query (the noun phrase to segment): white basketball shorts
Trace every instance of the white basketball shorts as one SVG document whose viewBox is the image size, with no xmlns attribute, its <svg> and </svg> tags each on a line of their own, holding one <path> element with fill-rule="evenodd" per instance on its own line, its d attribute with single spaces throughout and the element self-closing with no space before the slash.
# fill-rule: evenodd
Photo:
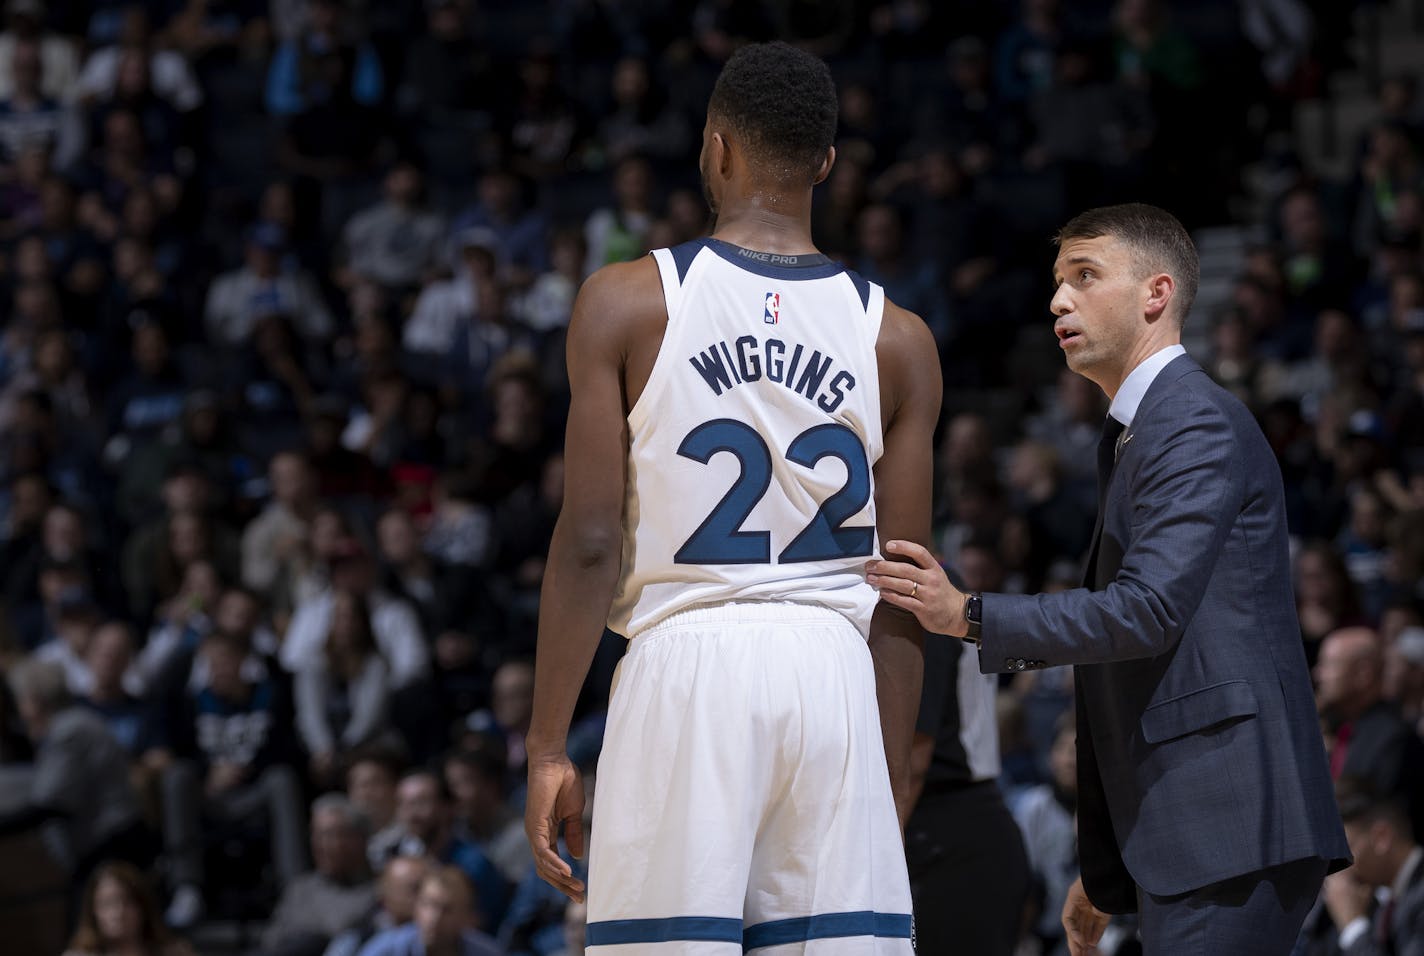
<svg viewBox="0 0 1424 956">
<path fill-rule="evenodd" d="M 747 602 L 682 611 L 633 639 L 615 679 L 604 743 L 597 771 L 591 836 L 586 945 L 598 956 L 781 954 L 896 956 L 913 953 L 910 890 L 881 737 L 872 662 L 865 640 L 849 621 L 833 610 L 797 604 Z"/>
</svg>

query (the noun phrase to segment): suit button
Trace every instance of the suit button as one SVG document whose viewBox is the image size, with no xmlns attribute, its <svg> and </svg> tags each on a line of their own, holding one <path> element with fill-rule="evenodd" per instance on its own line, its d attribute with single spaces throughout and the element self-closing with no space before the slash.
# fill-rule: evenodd
<svg viewBox="0 0 1424 956">
<path fill-rule="evenodd" d="M 1015 663 L 1016 665 L 1016 669 L 1021 670 L 1025 669 L 1027 665 L 1026 659 L 1017 659 Z"/>
</svg>

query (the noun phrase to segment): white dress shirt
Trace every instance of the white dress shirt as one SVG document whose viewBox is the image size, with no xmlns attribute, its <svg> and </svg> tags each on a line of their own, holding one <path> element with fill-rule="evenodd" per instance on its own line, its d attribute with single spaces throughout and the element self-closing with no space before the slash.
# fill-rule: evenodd
<svg viewBox="0 0 1424 956">
<path fill-rule="evenodd" d="M 1184 346 L 1177 344 L 1162 349 L 1145 359 L 1129 373 L 1111 402 L 1109 414 L 1125 426 L 1130 426 L 1142 401 L 1151 385 L 1160 372 L 1174 359 L 1187 353 Z"/>
</svg>

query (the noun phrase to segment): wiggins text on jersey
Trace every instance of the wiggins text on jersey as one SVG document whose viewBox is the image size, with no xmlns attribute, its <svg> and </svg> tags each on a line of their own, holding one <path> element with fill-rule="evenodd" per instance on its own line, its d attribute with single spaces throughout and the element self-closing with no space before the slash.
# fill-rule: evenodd
<svg viewBox="0 0 1424 956">
<path fill-rule="evenodd" d="M 689 361 L 716 396 L 739 385 L 764 379 L 792 390 L 828 414 L 835 413 L 857 381 L 850 372 L 838 367 L 832 357 L 812 349 L 808 355 L 803 344 L 794 343 L 790 346 L 779 338 L 768 338 L 763 341 L 749 334 L 738 338 L 730 345 L 725 341 L 716 342 L 698 354 L 689 357 Z"/>
</svg>

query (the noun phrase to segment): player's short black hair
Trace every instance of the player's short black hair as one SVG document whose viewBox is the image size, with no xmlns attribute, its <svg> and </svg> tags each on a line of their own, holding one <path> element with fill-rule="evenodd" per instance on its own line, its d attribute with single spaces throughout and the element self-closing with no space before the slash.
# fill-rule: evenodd
<svg viewBox="0 0 1424 956">
<path fill-rule="evenodd" d="M 727 61 L 717 81 L 709 103 L 708 114 L 725 121 L 743 140 L 749 156 L 779 182 L 812 182 L 835 138 L 839 108 L 836 86 L 824 61 L 787 43 L 777 42 L 744 45 Z"/>
<path fill-rule="evenodd" d="M 1197 293 L 1200 277 L 1199 256 L 1189 234 L 1177 218 L 1162 208 L 1140 203 L 1130 203 L 1091 209 L 1070 220 L 1054 238 L 1057 245 L 1076 239 L 1088 239 L 1109 236 L 1122 242 L 1131 249 L 1143 276 L 1164 272 L 1170 274 L 1176 283 L 1175 300 L 1172 304 L 1179 325 L 1184 322 Z"/>
</svg>

